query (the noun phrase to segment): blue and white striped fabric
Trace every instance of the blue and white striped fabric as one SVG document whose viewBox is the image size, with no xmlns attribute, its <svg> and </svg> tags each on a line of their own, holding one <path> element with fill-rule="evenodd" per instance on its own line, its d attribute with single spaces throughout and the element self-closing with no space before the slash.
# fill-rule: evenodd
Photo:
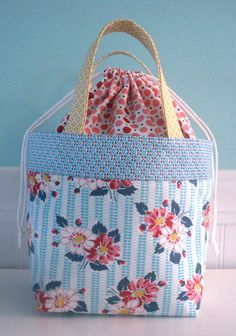
<svg viewBox="0 0 236 336">
<path fill-rule="evenodd" d="M 119 171 L 115 177 L 93 179 L 87 175 L 81 176 L 72 175 L 69 164 L 63 168 L 63 172 L 46 170 L 42 166 L 42 161 L 37 167 L 38 158 L 34 159 L 32 154 L 37 146 L 35 138 L 30 144 L 30 153 L 28 157 L 28 182 L 29 187 L 28 216 L 29 248 L 33 287 L 39 310 L 47 312 L 67 312 L 101 314 L 123 314 L 173 316 L 196 316 L 199 310 L 203 291 L 211 192 L 211 174 L 209 169 L 205 178 L 195 170 L 188 172 L 188 178 L 179 179 L 179 175 L 167 181 L 163 178 L 133 180 L 128 178 L 126 173 L 118 179 Z M 203 161 L 206 166 L 212 167 L 211 143 L 204 140 L 208 153 Z M 155 156 L 156 147 L 152 143 L 146 143 L 151 156 Z M 190 147 L 189 162 L 193 162 L 196 154 Z M 86 160 L 81 160 L 79 169 L 86 171 Z M 152 168 L 147 169 L 146 176 L 153 176 Z M 187 167 L 183 166 L 181 176 L 185 175 Z M 191 140 L 194 149 L 199 141 Z M 45 161 L 50 160 L 50 150 Z M 36 141 L 41 142 L 38 135 Z M 174 139 L 171 147 L 175 146 Z"/>
</svg>

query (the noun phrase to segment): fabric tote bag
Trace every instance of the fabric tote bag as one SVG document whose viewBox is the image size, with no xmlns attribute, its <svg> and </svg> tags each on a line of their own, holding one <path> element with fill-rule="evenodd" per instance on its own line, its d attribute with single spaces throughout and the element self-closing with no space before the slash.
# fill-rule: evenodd
<svg viewBox="0 0 236 336">
<path fill-rule="evenodd" d="M 38 310 L 42 312 L 67 312 L 97 314 L 115 314 L 169 316 L 196 316 L 200 307 L 204 285 L 209 222 L 215 179 L 214 139 L 205 124 L 192 112 L 192 117 L 204 132 L 208 139 L 197 139 L 187 115 L 190 108 L 167 87 L 156 48 L 151 38 L 140 26 L 129 20 L 116 20 L 106 25 L 101 31 L 89 50 L 82 68 L 77 86 L 74 91 L 71 111 L 58 126 L 56 131 L 48 132 L 33 131 L 43 120 L 33 125 L 25 137 L 23 147 L 23 165 L 27 171 L 27 226 L 32 286 Z M 155 61 L 158 77 L 147 73 L 111 68 L 105 69 L 101 79 L 91 88 L 95 54 L 102 36 L 115 32 L 125 32 L 139 40 L 148 50 Z M 55 113 L 57 106 L 50 113 Z M 50 117 L 46 114 L 44 121 Z"/>
</svg>

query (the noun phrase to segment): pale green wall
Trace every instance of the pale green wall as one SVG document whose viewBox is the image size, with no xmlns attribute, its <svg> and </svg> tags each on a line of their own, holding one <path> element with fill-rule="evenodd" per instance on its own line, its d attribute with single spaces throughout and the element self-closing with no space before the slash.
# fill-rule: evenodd
<svg viewBox="0 0 236 336">
<path fill-rule="evenodd" d="M 0 1 L 0 109 L 1 121 L 0 144 L 0 166 L 19 166 L 20 148 L 23 134 L 27 127 L 47 109 L 70 90 L 75 84 L 82 60 L 88 47 L 103 24 L 113 19 L 124 17 L 132 19 L 146 28 L 157 43 L 168 83 L 209 125 L 216 137 L 218 143 L 220 156 L 220 169 L 236 169 L 235 145 L 236 141 L 236 118 L 235 114 L 236 98 L 236 46 L 235 42 L 236 24 L 236 1 L 223 0 L 175 1 L 157 1 L 121 0 L 117 1 L 33 0 Z M 106 38 L 99 51 L 99 56 L 109 50 L 125 48 L 136 53 L 153 69 L 153 65 L 148 55 L 138 43 L 120 34 L 115 34 Z M 124 57 L 111 59 L 110 64 L 134 69 L 136 64 Z"/>
</svg>

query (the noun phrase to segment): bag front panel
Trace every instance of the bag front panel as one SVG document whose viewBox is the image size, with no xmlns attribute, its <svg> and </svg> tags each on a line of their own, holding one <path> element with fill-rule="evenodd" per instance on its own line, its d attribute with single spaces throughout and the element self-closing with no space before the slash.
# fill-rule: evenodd
<svg viewBox="0 0 236 336">
<path fill-rule="evenodd" d="M 165 181 L 96 180 L 28 172 L 29 186 L 28 218 L 29 246 L 33 287 L 39 310 L 49 312 L 64 312 L 71 311 L 79 313 L 108 314 L 159 315 L 166 316 L 195 316 L 199 309 L 202 296 L 206 256 L 208 220 L 210 205 L 211 180 Z"/>
</svg>

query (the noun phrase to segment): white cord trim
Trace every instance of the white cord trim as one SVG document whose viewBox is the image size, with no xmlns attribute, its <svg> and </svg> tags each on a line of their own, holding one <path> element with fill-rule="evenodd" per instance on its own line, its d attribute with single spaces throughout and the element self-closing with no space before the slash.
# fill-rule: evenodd
<svg viewBox="0 0 236 336">
<path fill-rule="evenodd" d="M 52 117 L 62 108 L 71 101 L 75 90 L 72 90 L 63 98 L 59 101 L 51 108 L 47 111 L 30 126 L 25 133 L 22 144 L 21 153 L 21 160 L 20 183 L 20 188 L 17 212 L 18 243 L 18 248 L 21 249 L 22 243 L 22 237 L 25 232 L 23 228 L 26 222 L 26 213 L 27 207 L 26 203 L 27 185 L 26 171 L 27 155 L 27 151 L 28 139 L 29 135 L 41 126 L 48 120 Z M 211 237 L 211 243 L 215 250 L 215 252 L 218 256 L 219 250 L 218 245 L 216 240 L 217 220 L 217 204 L 216 200 L 217 192 L 218 170 L 218 154 L 216 142 L 214 137 L 212 133 L 206 124 L 174 91 L 169 88 L 172 97 L 174 97 L 180 107 L 184 108 L 184 110 L 196 123 L 202 131 L 208 140 L 210 140 L 213 142 L 214 150 L 213 165 L 212 169 L 213 177 L 213 191 L 212 195 L 213 199 L 213 221 Z M 94 80 L 101 76 L 104 72 L 100 72 L 93 77 L 93 81 Z M 152 76 L 148 76 L 151 81 L 156 82 Z"/>
</svg>

